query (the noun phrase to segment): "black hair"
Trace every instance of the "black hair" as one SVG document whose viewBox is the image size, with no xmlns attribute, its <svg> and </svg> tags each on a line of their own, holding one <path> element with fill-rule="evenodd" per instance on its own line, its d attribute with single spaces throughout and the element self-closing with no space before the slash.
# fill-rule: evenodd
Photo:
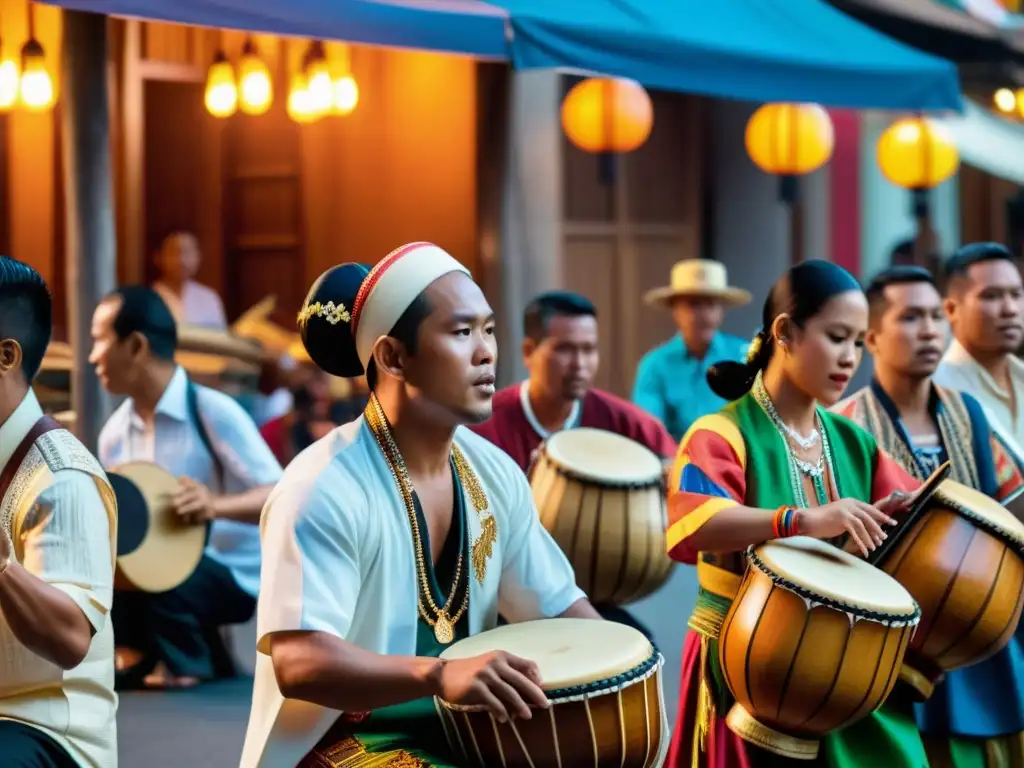
<svg viewBox="0 0 1024 768">
<path fill-rule="evenodd" d="M 318 304 L 325 306 L 330 303 L 351 313 L 359 289 L 371 268 L 365 264 L 347 263 L 328 269 L 311 286 L 299 315 L 299 327 L 304 346 L 312 361 L 325 372 L 338 377 L 351 378 L 366 374 L 368 389 L 374 392 L 378 379 L 375 363 L 371 360 L 365 370 L 359 358 L 355 337 L 351 330 L 350 319 L 340 319 L 332 324 L 328 318 L 317 315 L 309 315 L 307 311 L 311 305 Z M 401 342 L 410 354 L 416 354 L 419 328 L 433 309 L 422 291 L 403 313 L 387 335 Z"/>
<path fill-rule="evenodd" d="M 158 360 L 169 361 L 173 360 L 177 346 L 177 325 L 173 315 L 164 300 L 150 287 L 139 285 L 125 285 L 110 293 L 106 299 L 120 299 L 120 306 L 113 323 L 113 329 L 119 339 L 125 339 L 133 333 L 138 333 L 147 340 L 152 356 Z"/>
<path fill-rule="evenodd" d="M 593 303 L 582 295 L 565 291 L 551 291 L 540 294 L 531 300 L 524 311 L 523 320 L 524 337 L 539 343 L 547 337 L 550 320 L 557 316 L 577 317 L 588 316 L 596 318 L 597 312 Z"/>
<path fill-rule="evenodd" d="M 771 333 L 772 324 L 779 315 L 786 313 L 799 328 L 819 312 L 825 304 L 835 296 L 852 291 L 861 292 L 860 285 L 850 273 L 841 267 L 823 260 L 809 260 L 790 268 L 774 285 L 764 303 L 762 325 L 753 343 L 758 345 L 754 354 L 744 363 L 729 361 L 716 363 L 707 372 L 707 381 L 714 392 L 728 401 L 736 400 L 749 392 L 758 373 L 766 368 L 774 352 L 774 343 Z"/>
<path fill-rule="evenodd" d="M 937 284 L 931 273 L 922 267 L 906 265 L 892 267 L 877 274 L 870 282 L 864 292 L 868 301 L 870 322 L 873 326 L 888 307 L 888 302 L 885 297 L 885 290 L 888 286 L 918 283 L 924 282 L 937 288 Z"/>
<path fill-rule="evenodd" d="M 22 349 L 22 370 L 27 383 L 31 383 L 38 372 L 50 341 L 52 330 L 52 298 L 49 288 L 39 273 L 28 265 L 6 256 L 0 256 L 0 339 L 14 339 Z"/>
<path fill-rule="evenodd" d="M 947 278 L 951 281 L 957 279 L 966 277 L 971 266 L 980 263 L 999 260 L 1015 263 L 1013 255 L 1007 247 L 999 243 L 991 242 L 980 242 L 964 245 L 955 252 L 946 263 L 945 269 Z"/>
<path fill-rule="evenodd" d="M 900 241 L 891 249 L 890 256 L 890 265 L 897 266 L 914 257 L 915 242 L 913 238 Z"/>
</svg>

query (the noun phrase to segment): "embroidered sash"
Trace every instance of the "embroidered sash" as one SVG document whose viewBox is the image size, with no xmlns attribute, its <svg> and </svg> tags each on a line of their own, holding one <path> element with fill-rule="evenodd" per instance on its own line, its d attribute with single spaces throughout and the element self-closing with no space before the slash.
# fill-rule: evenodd
<svg viewBox="0 0 1024 768">
<path fill-rule="evenodd" d="M 974 429 L 970 413 L 958 393 L 933 385 L 938 402 L 935 413 L 942 444 L 951 463 L 951 479 L 973 488 L 982 489 L 979 469 L 974 452 L 975 440 Z M 915 457 L 902 428 L 876 393 L 873 387 L 865 387 L 841 406 L 841 412 L 875 437 L 880 447 L 913 476 L 922 482 L 928 477 Z"/>
</svg>

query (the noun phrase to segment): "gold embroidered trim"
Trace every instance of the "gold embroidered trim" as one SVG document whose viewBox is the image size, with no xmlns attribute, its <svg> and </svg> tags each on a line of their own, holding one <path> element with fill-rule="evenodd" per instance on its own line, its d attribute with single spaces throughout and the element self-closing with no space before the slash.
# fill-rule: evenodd
<svg viewBox="0 0 1024 768">
<path fill-rule="evenodd" d="M 404 750 L 397 750 L 379 753 L 370 753 L 356 737 L 349 736 L 329 747 L 315 750 L 311 756 L 312 760 L 308 764 L 310 768 L 370 768 L 430 768 L 428 763 Z"/>
<path fill-rule="evenodd" d="M 304 325 L 311 317 L 319 317 L 325 319 L 330 325 L 335 325 L 341 322 L 350 322 L 351 316 L 349 312 L 343 303 L 335 305 L 333 301 L 329 301 L 325 304 L 315 302 L 302 308 L 298 315 L 298 321 L 300 325 Z"/>
</svg>

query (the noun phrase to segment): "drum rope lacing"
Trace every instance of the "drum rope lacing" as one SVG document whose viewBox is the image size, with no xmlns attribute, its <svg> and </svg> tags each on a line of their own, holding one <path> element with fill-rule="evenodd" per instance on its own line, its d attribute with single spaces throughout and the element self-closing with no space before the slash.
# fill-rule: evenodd
<svg viewBox="0 0 1024 768">
<path fill-rule="evenodd" d="M 652 643 L 652 652 L 649 658 L 636 666 L 617 675 L 592 682 L 546 691 L 545 695 L 551 705 L 585 700 L 596 696 L 619 692 L 638 682 L 645 681 L 656 673 L 664 665 L 664 658 Z M 487 708 L 482 705 L 459 705 L 438 699 L 446 709 L 457 712 L 468 712 L 483 711 Z"/>
<path fill-rule="evenodd" d="M 427 573 L 425 554 L 413 497 L 413 486 L 406 466 L 391 433 L 386 416 L 376 397 L 371 393 L 365 413 L 369 427 L 383 453 L 398 487 L 407 511 L 413 539 L 419 585 L 418 611 L 420 615 L 434 631 L 437 641 L 444 645 L 451 643 L 455 638 L 454 628 L 468 609 L 470 591 L 468 569 L 464 569 L 464 546 L 460 545 L 451 591 L 443 607 L 438 607 L 432 596 Z M 462 486 L 468 490 L 476 512 L 487 509 L 487 498 L 457 445 L 452 444 L 452 455 L 456 471 Z M 461 604 L 453 616 L 449 613 L 461 584 L 465 592 Z"/>
<path fill-rule="evenodd" d="M 950 498 L 940 490 L 933 498 L 947 505 L 956 512 L 991 535 L 1003 541 L 1016 547 L 1019 553 L 1024 555 L 1024 540 L 990 520 L 972 511 L 969 507 Z"/>
<path fill-rule="evenodd" d="M 771 580 L 773 584 L 793 593 L 807 602 L 812 607 L 819 605 L 846 613 L 852 623 L 858 620 L 868 620 L 890 627 L 899 627 L 915 625 L 919 622 L 921 615 L 920 607 L 912 597 L 914 608 L 910 614 L 887 613 L 868 609 L 815 593 L 787 579 L 776 572 L 761 559 L 753 546 L 747 552 L 750 563 L 756 567 Z"/>
</svg>

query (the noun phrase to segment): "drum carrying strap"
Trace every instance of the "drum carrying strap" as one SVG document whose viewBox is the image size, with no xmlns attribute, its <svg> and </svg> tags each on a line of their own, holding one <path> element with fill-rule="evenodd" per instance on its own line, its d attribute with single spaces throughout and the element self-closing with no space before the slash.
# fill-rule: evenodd
<svg viewBox="0 0 1024 768">
<path fill-rule="evenodd" d="M 225 476 L 223 464 L 216 450 L 200 413 L 198 405 L 197 387 L 191 380 L 187 380 L 186 393 L 186 398 L 189 417 L 195 426 L 203 444 L 210 456 L 214 466 L 214 472 L 217 483 L 217 493 L 225 493 Z M 206 523 L 206 543 L 209 544 L 212 528 L 211 523 Z"/>
<path fill-rule="evenodd" d="M 207 429 L 199 411 L 196 385 L 191 380 L 187 380 L 186 397 L 189 416 L 196 428 L 202 443 L 212 459 L 214 466 L 214 471 L 218 484 L 218 492 L 225 493 L 224 484 L 225 478 L 223 465 L 210 437 Z"/>
<path fill-rule="evenodd" d="M 29 451 L 39 437 L 49 432 L 63 427 L 49 415 L 44 415 L 37 421 L 25 436 L 12 455 L 0 473 L 0 503 L 4 499 L 16 475 Z"/>
</svg>

